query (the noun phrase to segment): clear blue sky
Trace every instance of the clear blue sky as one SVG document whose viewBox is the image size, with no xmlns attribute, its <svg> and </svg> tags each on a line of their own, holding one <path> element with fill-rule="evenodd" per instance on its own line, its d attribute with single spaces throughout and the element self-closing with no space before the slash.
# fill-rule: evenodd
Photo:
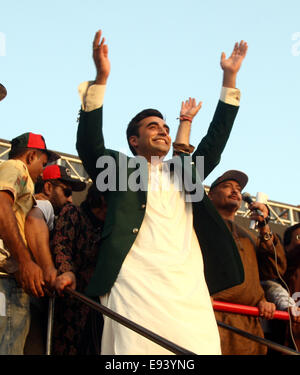
<svg viewBox="0 0 300 375">
<path fill-rule="evenodd" d="M 181 101 L 190 96 L 203 101 L 203 106 L 193 125 L 191 143 L 196 145 L 205 134 L 213 114 L 220 93 L 222 74 L 219 63 L 221 52 L 230 54 L 235 41 L 246 40 L 249 46 L 248 54 L 240 72 L 237 84 L 242 93 L 241 106 L 231 136 L 219 165 L 204 183 L 209 184 L 227 169 L 240 169 L 249 175 L 249 182 L 245 190 L 254 196 L 259 191 L 268 194 L 269 199 L 296 205 L 300 204 L 299 152 L 300 44 L 300 4 L 298 0 L 290 1 L 268 0 L 264 1 L 216 0 L 204 1 L 154 0 L 150 1 L 134 0 L 72 0 L 57 1 L 14 0 L 8 1 L 0 0 L 0 82 L 6 86 L 9 95 L 0 104 L 0 138 L 10 139 L 23 132 L 31 131 L 43 134 L 49 148 L 76 155 L 75 147 L 77 116 L 80 104 L 76 88 L 81 81 L 94 79 L 95 71 L 91 56 L 91 45 L 95 31 L 101 28 L 109 46 L 111 73 L 106 93 L 104 112 L 106 146 L 129 153 L 125 135 L 126 124 L 141 109 L 152 107 L 159 109 L 165 116 L 174 138 L 176 132 L 178 115 Z"/>
</svg>

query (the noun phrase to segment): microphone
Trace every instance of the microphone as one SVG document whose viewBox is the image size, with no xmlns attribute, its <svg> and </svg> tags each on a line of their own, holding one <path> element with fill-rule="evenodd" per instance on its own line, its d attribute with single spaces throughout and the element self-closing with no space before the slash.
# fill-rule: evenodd
<svg viewBox="0 0 300 375">
<path fill-rule="evenodd" d="M 255 203 L 254 202 L 250 194 L 246 192 L 242 194 L 242 199 L 249 205 L 253 203 Z M 256 221 L 251 219 L 249 227 L 251 229 L 255 229 L 256 225 Z M 253 209 L 253 211 L 256 211 L 260 216 L 264 216 L 261 210 L 257 209 Z"/>
</svg>

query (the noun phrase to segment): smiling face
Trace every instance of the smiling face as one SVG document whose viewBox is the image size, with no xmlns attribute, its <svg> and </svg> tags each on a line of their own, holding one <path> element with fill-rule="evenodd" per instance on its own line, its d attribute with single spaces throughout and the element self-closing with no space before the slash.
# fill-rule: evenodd
<svg viewBox="0 0 300 375">
<path fill-rule="evenodd" d="M 241 187 L 239 183 L 234 180 L 228 180 L 219 184 L 212 189 L 210 191 L 208 195 L 218 210 L 233 212 L 236 212 L 240 207 L 242 202 Z"/>
<path fill-rule="evenodd" d="M 149 116 L 140 121 L 139 126 L 139 135 L 132 135 L 129 139 L 130 144 L 135 150 L 138 155 L 143 156 L 149 161 L 151 161 L 151 156 L 157 156 L 162 157 L 166 156 L 169 151 L 171 144 L 171 138 L 169 134 L 169 128 L 166 124 L 164 120 L 158 117 L 154 116 Z"/>
</svg>

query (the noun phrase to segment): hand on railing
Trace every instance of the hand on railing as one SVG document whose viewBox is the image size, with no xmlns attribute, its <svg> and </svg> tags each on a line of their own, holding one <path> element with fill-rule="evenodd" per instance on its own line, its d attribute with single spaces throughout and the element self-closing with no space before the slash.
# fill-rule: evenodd
<svg viewBox="0 0 300 375">
<path fill-rule="evenodd" d="M 259 310 L 259 314 L 261 318 L 262 317 L 266 319 L 273 319 L 276 308 L 275 304 L 270 302 L 268 302 L 265 300 L 261 300 L 258 304 L 257 306 Z"/>
<path fill-rule="evenodd" d="M 55 288 L 58 294 L 58 295 L 63 296 L 64 294 L 64 290 L 66 287 L 70 287 L 72 290 L 76 290 L 76 278 L 74 273 L 72 272 L 65 272 L 57 277 L 55 281 Z"/>
</svg>

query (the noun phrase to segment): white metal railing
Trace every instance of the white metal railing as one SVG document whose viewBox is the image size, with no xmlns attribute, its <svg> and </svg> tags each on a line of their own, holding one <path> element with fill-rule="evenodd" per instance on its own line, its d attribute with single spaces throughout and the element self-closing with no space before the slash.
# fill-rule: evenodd
<svg viewBox="0 0 300 375">
<path fill-rule="evenodd" d="M 270 218 L 271 222 L 285 226 L 290 226 L 300 222 L 300 208 L 290 205 L 269 200 L 267 203 L 270 210 Z M 245 217 L 251 212 L 245 208 L 243 210 L 239 210 L 237 214 Z M 251 198 L 255 201 L 255 196 Z"/>
</svg>

